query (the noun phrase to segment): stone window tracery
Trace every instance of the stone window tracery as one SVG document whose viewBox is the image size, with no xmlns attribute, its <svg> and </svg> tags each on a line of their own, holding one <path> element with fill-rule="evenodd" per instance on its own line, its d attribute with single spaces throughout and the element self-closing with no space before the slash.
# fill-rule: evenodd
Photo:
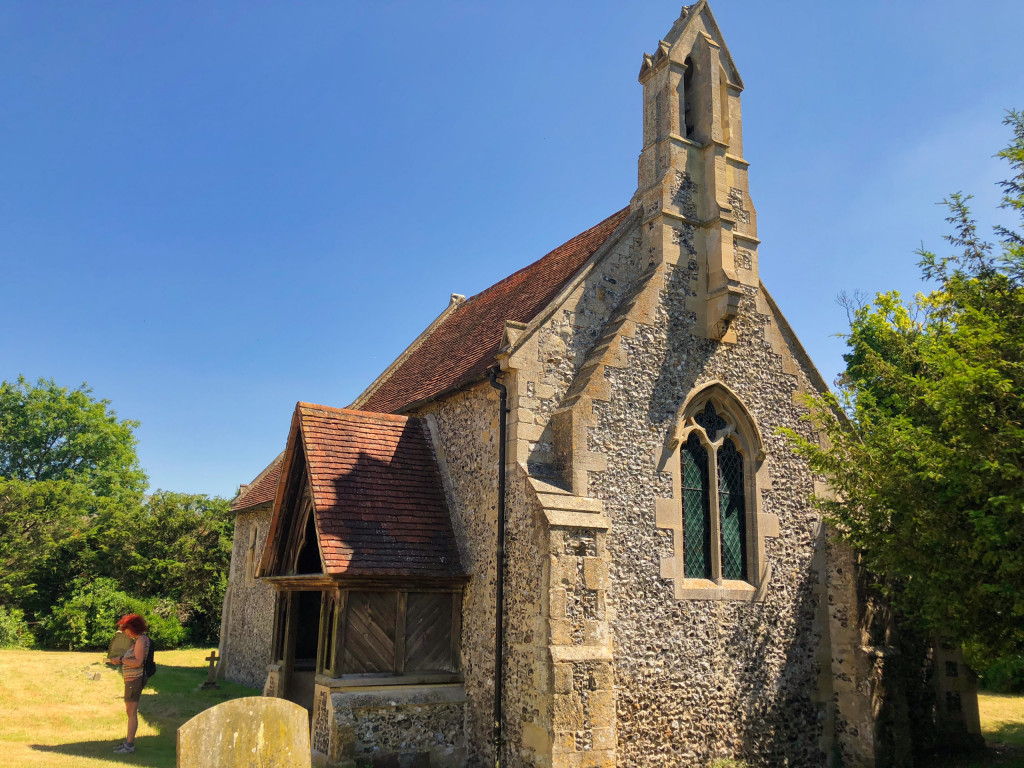
<svg viewBox="0 0 1024 768">
<path fill-rule="evenodd" d="M 770 573 L 764 555 L 763 538 L 777 534 L 777 517 L 759 514 L 758 474 L 764 458 L 760 433 L 745 407 L 725 385 L 716 382 L 693 394 L 682 408 L 664 449 L 660 467 L 673 473 L 673 496 L 669 499 L 657 499 L 657 526 L 673 531 L 673 554 L 662 559 L 662 577 L 674 580 L 677 598 L 758 600 Z"/>
</svg>

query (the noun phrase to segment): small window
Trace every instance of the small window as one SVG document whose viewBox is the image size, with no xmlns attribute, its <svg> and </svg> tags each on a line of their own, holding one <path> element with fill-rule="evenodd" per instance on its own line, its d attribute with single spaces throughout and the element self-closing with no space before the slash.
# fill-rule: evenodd
<svg viewBox="0 0 1024 768">
<path fill-rule="evenodd" d="M 957 662 L 953 661 L 947 661 L 945 664 L 946 676 L 953 678 L 958 677 L 958 666 Z"/>
<path fill-rule="evenodd" d="M 945 696 L 946 698 L 946 710 L 951 713 L 958 713 L 962 712 L 962 700 L 960 694 L 952 691 L 947 691 Z"/>
<path fill-rule="evenodd" d="M 251 583 L 255 580 L 255 576 L 257 565 L 257 559 L 256 554 L 258 538 L 258 527 L 254 524 L 250 533 L 250 540 L 247 552 L 246 561 L 246 578 L 247 582 Z"/>
<path fill-rule="evenodd" d="M 692 58 L 687 57 L 685 61 L 685 71 L 683 79 L 683 114 L 685 129 L 685 135 L 687 139 L 694 139 L 696 131 L 697 93 L 694 85 L 696 70 Z"/>
</svg>

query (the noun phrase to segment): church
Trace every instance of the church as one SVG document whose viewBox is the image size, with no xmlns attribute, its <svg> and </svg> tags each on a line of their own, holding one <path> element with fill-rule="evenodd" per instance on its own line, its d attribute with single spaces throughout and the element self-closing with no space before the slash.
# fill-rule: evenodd
<svg viewBox="0 0 1024 768">
<path fill-rule="evenodd" d="M 237 518 L 221 636 L 222 675 L 308 707 L 315 758 L 332 766 L 700 766 L 731 759 L 747 766 L 910 766 L 913 751 L 978 736 L 979 727 L 974 679 L 955 648 L 935 641 L 923 649 L 905 641 L 848 548 L 832 540 L 808 498 L 827 490 L 779 433 L 783 427 L 814 438 L 803 399 L 828 389 L 759 277 L 757 220 L 743 148 L 740 76 L 706 0 L 684 10 L 641 67 L 643 141 L 636 190 L 622 209 L 469 300 L 453 293 L 447 307 L 347 409 L 298 402 L 284 449 L 232 502 Z"/>
</svg>

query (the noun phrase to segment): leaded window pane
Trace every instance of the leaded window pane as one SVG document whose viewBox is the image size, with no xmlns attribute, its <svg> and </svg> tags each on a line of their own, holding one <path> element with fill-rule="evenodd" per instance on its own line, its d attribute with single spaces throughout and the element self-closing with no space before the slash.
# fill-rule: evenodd
<svg viewBox="0 0 1024 768">
<path fill-rule="evenodd" d="M 746 580 L 745 524 L 743 462 L 742 457 L 731 440 L 726 439 L 718 451 L 718 461 L 719 499 L 721 519 L 722 577 L 728 579 Z"/>
<path fill-rule="evenodd" d="M 691 434 L 681 453 L 683 494 L 683 541 L 684 577 L 689 578 L 711 579 L 710 497 L 708 463 L 708 455 L 695 432 Z"/>
</svg>

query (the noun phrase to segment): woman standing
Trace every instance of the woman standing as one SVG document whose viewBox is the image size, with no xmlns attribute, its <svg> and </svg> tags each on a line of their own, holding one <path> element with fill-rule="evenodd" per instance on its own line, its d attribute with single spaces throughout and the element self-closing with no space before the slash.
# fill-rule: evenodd
<svg viewBox="0 0 1024 768">
<path fill-rule="evenodd" d="M 127 717 L 127 736 L 124 742 L 114 749 L 114 753 L 125 754 L 134 752 L 134 742 L 138 724 L 138 706 L 142 690 L 147 681 L 144 671 L 144 664 L 148 654 L 151 642 L 146 634 L 148 627 L 144 619 L 139 614 L 127 614 L 118 621 L 117 628 L 133 640 L 133 644 L 122 657 L 109 660 L 114 664 L 121 664 L 124 678 L 124 698 Z"/>
</svg>

